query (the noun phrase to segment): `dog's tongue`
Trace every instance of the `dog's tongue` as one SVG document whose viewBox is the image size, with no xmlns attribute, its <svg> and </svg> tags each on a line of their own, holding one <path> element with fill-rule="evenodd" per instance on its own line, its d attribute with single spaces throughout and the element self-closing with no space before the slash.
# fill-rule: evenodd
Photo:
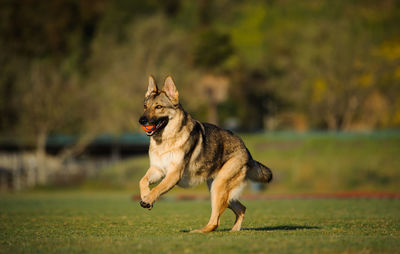
<svg viewBox="0 0 400 254">
<path fill-rule="evenodd" d="M 148 133 L 152 132 L 155 128 L 155 125 L 149 125 L 145 126 L 143 125 L 141 126 L 144 131 Z"/>
</svg>

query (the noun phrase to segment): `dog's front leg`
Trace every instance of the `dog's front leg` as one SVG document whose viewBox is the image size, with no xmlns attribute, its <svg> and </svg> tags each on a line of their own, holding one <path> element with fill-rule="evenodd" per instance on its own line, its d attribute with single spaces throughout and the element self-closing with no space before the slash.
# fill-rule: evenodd
<svg viewBox="0 0 400 254">
<path fill-rule="evenodd" d="M 153 204 L 161 195 L 165 193 L 171 189 L 177 184 L 180 179 L 181 175 L 181 171 L 180 168 L 176 167 L 173 170 L 169 171 L 163 180 L 146 195 L 142 196 L 141 206 L 147 208 L 151 209 L 153 205 Z"/>
<path fill-rule="evenodd" d="M 159 169 L 153 166 L 151 166 L 146 173 L 144 177 L 140 180 L 139 184 L 140 190 L 141 200 L 142 200 L 140 203 L 142 207 L 150 209 L 152 208 L 152 204 L 151 206 L 150 203 L 146 203 L 142 201 L 146 198 L 150 192 L 150 188 L 149 185 L 160 181 L 164 176 L 163 172 Z"/>
</svg>

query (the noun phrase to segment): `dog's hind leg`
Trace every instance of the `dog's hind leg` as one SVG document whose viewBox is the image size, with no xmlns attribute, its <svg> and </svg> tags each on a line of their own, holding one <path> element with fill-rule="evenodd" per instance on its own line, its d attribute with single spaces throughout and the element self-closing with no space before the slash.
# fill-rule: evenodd
<svg viewBox="0 0 400 254">
<path fill-rule="evenodd" d="M 242 222 L 244 218 L 245 210 L 246 212 L 246 207 L 237 200 L 231 200 L 229 203 L 228 208 L 230 208 L 235 214 L 236 215 L 236 219 L 233 228 L 230 230 L 233 231 L 240 231 Z"/>
<path fill-rule="evenodd" d="M 211 178 L 207 180 L 207 183 L 208 189 L 210 192 L 211 194 L 211 190 L 212 184 L 214 180 L 215 179 Z M 220 217 L 217 224 L 219 225 L 220 223 Z"/>
<path fill-rule="evenodd" d="M 244 218 L 245 210 L 246 212 L 246 207 L 239 201 L 235 199 L 233 199 L 229 201 L 228 208 L 232 210 L 234 213 L 236 217 L 234 225 L 231 231 L 240 231 L 242 222 Z M 207 182 L 208 188 L 211 192 L 211 187 L 213 180 L 214 179 L 209 179 Z M 240 192 L 243 186 L 238 186 L 240 187 L 237 187 L 239 192 Z M 218 224 L 220 224 L 219 221 Z"/>
<path fill-rule="evenodd" d="M 190 232 L 195 232 L 204 233 L 214 231 L 219 225 L 220 221 L 220 217 L 228 205 L 229 193 L 224 185 L 222 181 L 218 181 L 218 179 L 215 179 L 212 184 L 211 191 L 211 195 L 212 211 L 210 219 L 207 225 L 201 229 L 192 231 Z"/>
<path fill-rule="evenodd" d="M 219 225 L 221 216 L 224 211 L 228 206 L 232 191 L 237 189 L 243 182 L 245 177 L 246 171 L 240 163 L 240 160 L 233 158 L 231 160 L 227 161 L 218 173 L 218 174 L 211 184 L 211 195 L 212 211 L 210 219 L 208 223 L 203 229 L 195 230 L 190 232 L 202 232 L 200 233 L 210 232 L 216 229 Z M 242 219 L 241 217 L 238 221 L 241 223 Z"/>
</svg>

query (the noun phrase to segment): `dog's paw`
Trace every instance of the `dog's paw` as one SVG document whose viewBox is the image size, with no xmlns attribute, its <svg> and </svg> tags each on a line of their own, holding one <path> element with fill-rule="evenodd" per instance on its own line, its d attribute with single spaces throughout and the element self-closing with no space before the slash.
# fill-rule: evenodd
<svg viewBox="0 0 400 254">
<path fill-rule="evenodd" d="M 152 209 L 153 205 L 141 200 L 140 203 L 140 205 L 144 208 L 146 208 L 150 210 Z"/>
</svg>

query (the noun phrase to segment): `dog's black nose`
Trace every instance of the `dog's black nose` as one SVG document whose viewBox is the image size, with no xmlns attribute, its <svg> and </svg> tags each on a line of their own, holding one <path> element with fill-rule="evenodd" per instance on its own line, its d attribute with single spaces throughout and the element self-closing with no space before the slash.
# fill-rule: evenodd
<svg viewBox="0 0 400 254">
<path fill-rule="evenodd" d="M 146 125 L 144 124 L 148 123 L 148 121 L 147 117 L 143 116 L 142 115 L 139 119 L 139 123 L 142 125 Z"/>
</svg>

